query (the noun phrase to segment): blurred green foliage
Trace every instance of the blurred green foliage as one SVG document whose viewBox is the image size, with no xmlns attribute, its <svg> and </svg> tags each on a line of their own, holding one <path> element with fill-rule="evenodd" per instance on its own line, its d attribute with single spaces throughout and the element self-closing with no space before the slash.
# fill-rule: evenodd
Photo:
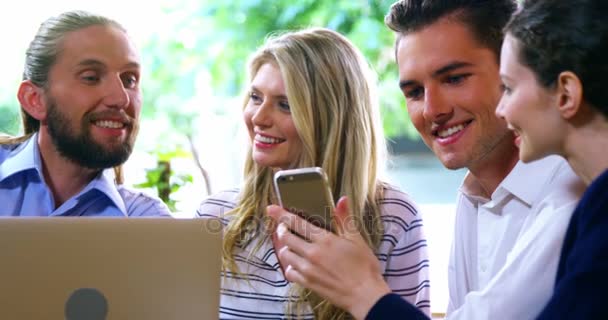
<svg viewBox="0 0 608 320">
<path fill-rule="evenodd" d="M 16 106 L 6 103 L 0 103 L 0 133 L 3 133 L 11 135 L 18 135 L 20 128 L 20 117 L 19 110 Z"/>
<path fill-rule="evenodd" d="M 171 165 L 171 160 L 177 157 L 189 157 L 188 153 L 184 150 L 176 149 L 176 151 L 164 153 L 157 153 L 157 167 L 146 169 L 145 182 L 134 185 L 137 188 L 153 188 L 161 199 L 168 206 L 171 211 L 176 212 L 176 200 L 171 198 L 171 194 L 176 192 L 180 188 L 189 183 L 193 183 L 193 178 L 191 174 L 175 173 Z"/>
<path fill-rule="evenodd" d="M 162 26 L 146 43 L 143 49 L 147 69 L 150 74 L 145 83 L 145 117 L 161 117 L 180 133 L 192 136 L 196 130 L 195 122 L 203 107 L 218 115 L 226 113 L 228 103 L 234 104 L 234 96 L 240 96 L 246 82 L 246 63 L 248 58 L 270 33 L 315 26 L 326 27 L 339 31 L 353 41 L 362 51 L 379 76 L 379 91 L 385 134 L 390 137 L 403 136 L 418 137 L 408 119 L 403 98 L 397 84 L 398 79 L 393 47 L 394 35 L 384 24 L 383 19 L 393 1 L 351 0 L 300 0 L 296 2 L 285 0 L 236 0 L 232 1 L 192 0 L 175 0 L 165 5 Z M 169 137 L 173 141 L 177 141 L 175 137 Z M 202 91 L 208 92 L 201 97 Z M 231 109 L 239 106 L 230 105 Z"/>
</svg>

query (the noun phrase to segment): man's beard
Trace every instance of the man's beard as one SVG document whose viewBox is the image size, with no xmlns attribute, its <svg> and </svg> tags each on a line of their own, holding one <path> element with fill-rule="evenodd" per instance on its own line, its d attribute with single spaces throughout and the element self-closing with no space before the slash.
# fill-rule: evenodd
<svg viewBox="0 0 608 320">
<path fill-rule="evenodd" d="M 94 169 L 104 169 L 109 168 L 123 164 L 129 157 L 132 151 L 135 140 L 138 130 L 138 122 L 129 116 L 129 123 L 126 127 L 127 133 L 127 137 L 123 143 L 113 145 L 113 147 L 106 147 L 102 144 L 98 143 L 92 138 L 90 128 L 93 124 L 92 119 L 98 114 L 85 114 L 80 123 L 80 130 L 74 127 L 78 123 L 71 123 L 67 116 L 61 112 L 54 101 L 50 100 L 48 104 L 47 124 L 50 137 L 55 147 L 62 156 L 83 167 Z"/>
</svg>

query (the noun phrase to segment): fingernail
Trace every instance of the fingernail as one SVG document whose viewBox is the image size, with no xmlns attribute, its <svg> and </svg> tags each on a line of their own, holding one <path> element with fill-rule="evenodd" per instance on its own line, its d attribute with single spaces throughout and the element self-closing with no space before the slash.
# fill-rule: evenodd
<svg viewBox="0 0 608 320">
<path fill-rule="evenodd" d="M 280 223 L 277 228 L 277 234 L 280 236 L 288 232 L 288 228 L 287 227 L 284 223 Z"/>
<path fill-rule="evenodd" d="M 282 255 L 284 251 L 289 250 L 288 246 L 284 245 L 286 246 L 283 246 L 283 247 L 279 249 L 278 254 L 280 256 Z"/>
</svg>

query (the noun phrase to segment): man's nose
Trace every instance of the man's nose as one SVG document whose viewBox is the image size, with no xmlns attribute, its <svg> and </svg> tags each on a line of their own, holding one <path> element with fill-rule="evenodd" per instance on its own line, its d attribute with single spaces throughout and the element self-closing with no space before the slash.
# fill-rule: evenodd
<svg viewBox="0 0 608 320">
<path fill-rule="evenodd" d="M 106 84 L 104 88 L 105 92 L 104 102 L 108 107 L 119 108 L 126 108 L 130 102 L 130 98 L 126 88 L 125 87 L 123 81 L 120 77 L 112 77 Z"/>
<path fill-rule="evenodd" d="M 435 121 L 440 120 L 445 117 L 452 113 L 452 109 L 451 104 L 444 96 L 440 88 L 427 88 L 425 91 L 425 96 L 423 114 L 424 118 L 431 121 Z"/>
</svg>

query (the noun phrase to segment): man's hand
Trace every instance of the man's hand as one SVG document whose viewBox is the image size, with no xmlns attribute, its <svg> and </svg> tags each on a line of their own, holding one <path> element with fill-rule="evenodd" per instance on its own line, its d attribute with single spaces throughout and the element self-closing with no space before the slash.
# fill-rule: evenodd
<svg viewBox="0 0 608 320">
<path fill-rule="evenodd" d="M 285 276 L 287 280 L 297 283 L 314 291 L 328 300 L 335 305 L 349 311 L 356 319 L 364 319 L 371 308 L 380 298 L 391 291 L 383 279 L 378 260 L 374 254 L 360 234 L 350 214 L 346 197 L 342 197 L 338 202 L 334 215 L 337 235 L 316 226 L 278 206 L 272 205 L 267 207 L 267 214 L 279 223 L 277 230 L 278 238 L 284 246 L 277 254 L 281 263 L 285 268 Z"/>
</svg>

